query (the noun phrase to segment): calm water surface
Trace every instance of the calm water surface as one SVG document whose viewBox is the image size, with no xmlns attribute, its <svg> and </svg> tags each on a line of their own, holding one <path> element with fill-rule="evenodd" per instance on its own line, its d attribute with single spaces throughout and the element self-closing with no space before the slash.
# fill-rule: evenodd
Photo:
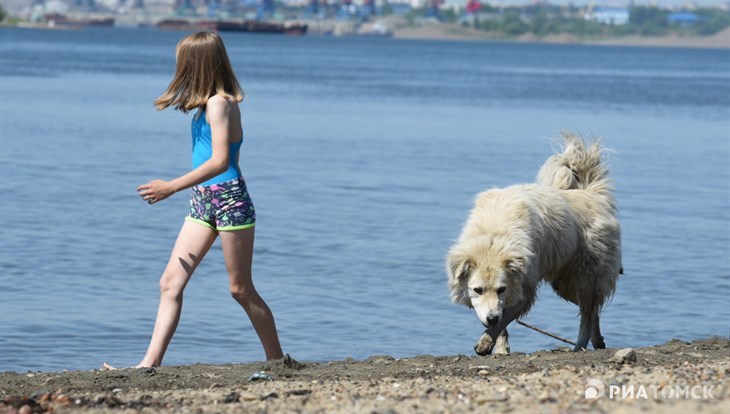
<svg viewBox="0 0 730 414">
<path fill-rule="evenodd" d="M 476 193 L 491 187 L 531 181 L 563 129 L 603 137 L 610 154 L 623 228 L 624 269 L 615 297 L 602 314 L 603 331 L 609 347 L 654 345 L 674 338 L 689 339 L 730 334 L 730 52 L 726 50 L 661 49 L 261 36 L 225 33 L 226 46 L 250 99 L 243 103 L 245 141 L 240 159 L 258 215 L 254 279 L 276 316 L 284 350 L 299 359 L 318 361 L 383 354 L 405 357 L 420 354 L 468 354 L 482 330 L 472 311 L 449 304 L 444 267 L 445 253 L 457 237 Z M 95 369 L 103 361 L 124 365 L 136 363 L 145 351 L 156 313 L 159 277 L 187 209 L 187 192 L 150 207 L 137 198 L 135 186 L 156 178 L 170 179 L 186 172 L 190 162 L 189 116 L 170 111 L 156 112 L 151 103 L 169 82 L 174 66 L 174 45 L 184 33 L 146 30 L 31 31 L 3 29 L 0 42 L 0 371 Z M 220 245 L 216 243 L 187 288 L 181 324 L 166 357 L 165 364 L 244 362 L 263 359 L 263 352 L 245 314 L 229 296 Z M 568 338 L 577 336 L 577 308 L 544 289 L 527 321 Z M 512 351 L 529 352 L 561 344 L 515 325 L 511 330 Z"/>
</svg>

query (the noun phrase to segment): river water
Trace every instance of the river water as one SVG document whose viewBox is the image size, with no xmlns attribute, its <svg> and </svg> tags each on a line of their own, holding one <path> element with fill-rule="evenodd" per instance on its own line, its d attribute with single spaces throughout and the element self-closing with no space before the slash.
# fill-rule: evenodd
<svg viewBox="0 0 730 414">
<path fill-rule="evenodd" d="M 243 107 L 245 141 L 240 162 L 258 212 L 253 280 L 275 314 L 284 351 L 301 360 L 320 361 L 383 354 L 397 356 L 467 354 L 483 329 L 472 312 L 449 303 L 443 259 L 460 230 L 476 193 L 488 188 L 532 181 L 542 162 L 551 154 L 561 130 L 579 131 L 586 137 L 602 137 L 610 155 L 623 232 L 624 270 L 614 299 L 603 311 L 602 328 L 608 347 L 633 347 L 730 334 L 730 50 L 717 50 L 311 37 L 285 37 L 228 33 L 223 36 L 236 71 L 248 95 Z M 136 364 L 146 350 L 158 303 L 158 280 L 187 209 L 187 191 L 151 207 L 136 197 L 136 186 L 155 178 L 170 179 L 186 172 L 190 162 L 189 115 L 154 109 L 151 102 L 164 90 L 174 71 L 174 46 L 185 32 L 122 29 L 66 31 L 1 29 L 0 48 L 0 371 L 91 369 L 105 361 L 120 365 Z M 263 359 L 263 351 L 245 314 L 229 296 L 221 249 L 217 242 L 188 285 L 181 322 L 164 364 L 248 362 Z M 544 288 L 527 322 L 572 339 L 578 331 L 577 309 Z M 559 346 L 559 342 L 515 325 L 511 329 L 512 350 L 526 352 Z"/>
</svg>

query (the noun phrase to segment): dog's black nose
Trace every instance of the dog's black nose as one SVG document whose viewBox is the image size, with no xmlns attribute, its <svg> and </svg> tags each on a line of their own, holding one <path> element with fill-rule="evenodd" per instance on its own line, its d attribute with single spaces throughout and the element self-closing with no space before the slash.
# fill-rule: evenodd
<svg viewBox="0 0 730 414">
<path fill-rule="evenodd" d="M 494 326 L 498 323 L 499 319 L 498 315 L 493 317 L 489 317 L 487 318 L 487 322 L 489 326 Z"/>
</svg>

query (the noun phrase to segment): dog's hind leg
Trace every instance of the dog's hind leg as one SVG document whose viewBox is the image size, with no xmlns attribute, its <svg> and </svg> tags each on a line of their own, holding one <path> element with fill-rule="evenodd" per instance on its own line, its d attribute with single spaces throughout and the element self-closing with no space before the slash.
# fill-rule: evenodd
<svg viewBox="0 0 730 414">
<path fill-rule="evenodd" d="M 599 320 L 599 316 L 597 313 L 593 319 L 593 323 L 591 329 L 591 342 L 595 350 L 596 349 L 605 349 L 605 344 L 604 339 L 600 332 Z"/>
<path fill-rule="evenodd" d="M 579 332 L 575 347 L 574 348 L 574 352 L 581 351 L 587 349 L 588 344 L 591 337 L 594 321 L 597 317 L 597 311 L 591 307 L 585 307 L 581 306 L 581 315 Z"/>
<path fill-rule="evenodd" d="M 505 355 L 510 355 L 510 348 L 508 339 L 509 337 L 506 327 L 499 335 L 496 340 L 493 352 L 494 354 Z"/>
</svg>

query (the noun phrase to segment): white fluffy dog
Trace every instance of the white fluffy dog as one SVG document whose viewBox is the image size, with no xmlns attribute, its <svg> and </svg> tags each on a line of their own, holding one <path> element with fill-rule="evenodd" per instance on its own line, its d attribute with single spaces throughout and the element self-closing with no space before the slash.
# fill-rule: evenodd
<svg viewBox="0 0 730 414">
<path fill-rule="evenodd" d="M 589 338 L 595 349 L 605 348 L 599 325 L 599 313 L 603 304 L 614 292 L 618 276 L 622 273 L 619 223 L 611 185 L 598 141 L 587 146 L 579 137 L 566 133 L 563 152 L 550 157 L 538 172 L 537 183 L 516 185 L 501 189 L 491 189 L 480 194 L 456 244 L 449 251 L 447 261 L 448 284 L 453 302 L 473 308 L 486 330 L 474 348 L 477 354 L 509 353 L 507 327 L 510 322 L 526 314 L 534 303 L 539 284 L 543 281 L 549 283 L 560 297 L 577 305 L 581 316 L 579 332 L 575 351 L 587 348 Z"/>
</svg>

